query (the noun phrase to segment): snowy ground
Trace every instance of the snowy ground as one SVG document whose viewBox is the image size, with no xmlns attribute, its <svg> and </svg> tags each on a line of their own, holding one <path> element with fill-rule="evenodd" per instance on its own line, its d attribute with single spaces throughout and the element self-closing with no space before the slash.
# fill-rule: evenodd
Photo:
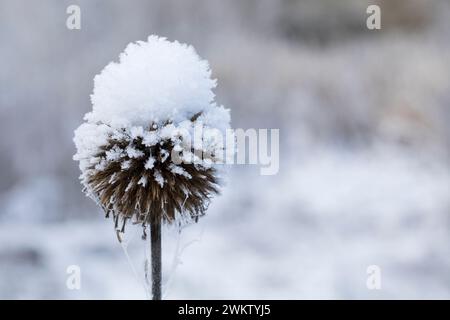
<svg viewBox="0 0 450 320">
<path fill-rule="evenodd" d="M 450 173 L 446 165 L 393 152 L 349 152 L 323 151 L 306 158 L 282 162 L 279 175 L 266 177 L 258 176 L 258 170 L 233 169 L 223 196 L 213 201 L 207 216 L 199 224 L 184 229 L 180 241 L 182 247 L 192 241 L 179 256 L 181 262 L 174 272 L 170 272 L 177 238 L 174 231 L 167 231 L 164 238 L 165 275 L 171 274 L 171 282 L 166 291 L 167 299 L 184 298 L 295 298 L 450 298 L 450 256 L 448 246 L 450 239 L 449 191 Z M 18 219 L 2 219 L 0 226 L 0 298 L 97 298 L 104 299 L 129 298 L 144 299 L 143 281 L 136 280 L 112 228 L 112 221 L 105 221 L 101 214 L 93 212 L 93 221 L 70 221 L 46 224 Z M 142 274 L 145 244 L 140 240 L 140 230 L 130 230 L 126 237 L 131 239 L 129 250 L 135 268 Z M 81 290 L 67 290 L 66 285 L 66 267 L 77 264 L 81 269 Z M 366 268 L 370 265 L 379 265 L 382 273 L 382 290 L 368 290 Z"/>
</svg>

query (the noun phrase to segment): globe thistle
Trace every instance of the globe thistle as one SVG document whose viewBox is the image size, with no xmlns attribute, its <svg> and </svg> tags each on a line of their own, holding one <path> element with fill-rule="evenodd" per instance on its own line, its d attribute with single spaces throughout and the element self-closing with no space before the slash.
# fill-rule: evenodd
<svg viewBox="0 0 450 320">
<path fill-rule="evenodd" d="M 158 129 L 158 124 L 152 124 L 147 128 L 139 127 L 112 129 L 106 138 L 107 143 L 100 145 L 95 155 L 90 160 L 82 175 L 82 180 L 87 194 L 95 200 L 105 211 L 108 217 L 110 213 L 114 218 L 117 229 L 120 217 L 122 222 L 120 231 L 124 232 L 126 221 L 131 220 L 137 223 L 147 224 L 172 223 L 178 218 L 191 219 L 197 220 L 199 216 L 203 215 L 211 196 L 218 193 L 218 186 L 219 182 L 217 169 L 212 166 L 199 163 L 183 162 L 179 164 L 175 164 L 172 158 L 175 153 L 181 159 L 186 159 L 190 155 L 202 154 L 205 150 L 197 149 L 187 150 L 182 146 L 183 136 L 179 128 L 169 122 Z M 190 126 L 194 128 L 200 113 L 190 118 Z M 210 157 L 202 160 L 218 161 L 218 157 Z M 170 136 L 164 135 L 163 131 L 168 131 Z"/>
<path fill-rule="evenodd" d="M 219 177 L 216 163 L 223 161 L 223 145 L 219 136 L 229 127 L 229 111 L 215 104 L 212 90 L 217 82 L 210 78 L 211 72 L 207 62 L 199 58 L 193 47 L 152 36 L 145 42 L 131 43 L 120 56 L 119 63 L 111 62 L 95 79 L 94 91 L 91 96 L 93 111 L 85 115 L 86 122 L 76 130 L 74 139 L 77 149 L 74 159 L 80 161 L 81 179 L 85 192 L 103 208 L 107 216 L 112 215 L 115 221 L 115 226 L 123 232 L 127 221 L 145 224 L 172 223 L 178 221 L 196 220 L 204 214 L 211 197 L 219 192 Z M 202 130 L 201 144 L 191 141 L 195 130 Z M 207 140 L 203 137 L 210 132 Z"/>
<path fill-rule="evenodd" d="M 158 283 L 153 284 L 155 298 L 160 298 L 161 258 L 161 224 L 194 222 L 204 214 L 211 197 L 219 193 L 219 165 L 224 159 L 223 137 L 230 121 L 229 110 L 215 104 L 213 89 L 216 85 L 207 62 L 199 58 L 193 47 L 151 35 L 148 40 L 129 44 L 117 62 L 110 62 L 94 80 L 94 90 L 91 98 L 93 109 L 84 116 L 85 123 L 76 129 L 74 140 L 77 150 L 73 160 L 78 160 L 81 172 L 80 178 L 84 192 L 102 207 L 108 217 L 112 215 L 117 232 L 125 232 L 126 222 L 139 223 L 145 227 L 150 224 L 152 236 L 152 272 Z"/>
</svg>

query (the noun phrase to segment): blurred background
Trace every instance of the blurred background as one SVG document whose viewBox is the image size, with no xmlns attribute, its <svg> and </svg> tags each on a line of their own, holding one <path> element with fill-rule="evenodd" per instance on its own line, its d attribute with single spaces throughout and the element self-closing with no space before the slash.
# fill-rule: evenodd
<svg viewBox="0 0 450 320">
<path fill-rule="evenodd" d="M 218 81 L 217 102 L 231 109 L 233 128 L 280 128 L 280 172 L 273 176 L 260 176 L 258 166 L 230 166 L 228 184 L 199 224 L 184 229 L 180 238 L 170 229 L 164 235 L 166 298 L 342 299 L 450 298 L 450 37 L 450 3 L 445 0 L 422 1 L 418 0 L 307 0 L 195 0 L 121 1 L 117 0 L 55 1 L 0 0 L 0 255 L 0 299 L 88 299 L 145 298 L 142 277 L 145 243 L 140 240 L 140 230 L 129 233 L 126 244 L 137 280 L 113 231 L 113 222 L 105 219 L 103 213 L 80 190 L 78 164 L 71 159 L 74 153 L 73 132 L 89 109 L 94 76 L 110 61 L 116 60 L 127 44 L 154 34 L 194 45 L 201 57 L 208 60 Z M 367 30 L 367 5 L 378 4 L 381 8 L 381 30 Z M 81 30 L 68 30 L 66 8 L 73 3 L 81 7 Z M 70 264 L 81 268 L 81 290 L 69 290 L 66 285 Z M 381 269 L 381 290 L 369 290 L 366 284 L 370 264 Z M 185 250 L 174 250 L 177 240 Z"/>
</svg>

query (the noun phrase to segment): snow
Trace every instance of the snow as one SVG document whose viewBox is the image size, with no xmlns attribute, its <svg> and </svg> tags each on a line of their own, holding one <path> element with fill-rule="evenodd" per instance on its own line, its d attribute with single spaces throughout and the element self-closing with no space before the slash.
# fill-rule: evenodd
<svg viewBox="0 0 450 320">
<path fill-rule="evenodd" d="M 124 170 L 125 170 L 129 169 L 131 165 L 131 161 L 129 160 L 125 160 L 127 161 L 123 161 L 121 164 L 121 169 Z"/>
<path fill-rule="evenodd" d="M 165 181 L 161 174 L 158 170 L 155 170 L 154 173 L 154 177 L 156 182 L 162 187 L 164 186 Z"/>
<path fill-rule="evenodd" d="M 147 178 L 146 176 L 142 176 L 138 182 L 138 185 L 142 185 L 144 188 L 147 184 Z"/>
<path fill-rule="evenodd" d="M 149 157 L 144 166 L 145 168 L 149 170 L 153 168 L 154 166 L 155 159 L 153 157 Z"/>
<path fill-rule="evenodd" d="M 99 146 L 106 145 L 108 137 L 111 133 L 111 129 L 107 125 L 101 124 L 98 125 L 93 123 L 83 123 L 75 130 L 74 141 L 78 152 L 74 156 L 74 160 L 80 161 L 80 170 L 84 171 L 90 164 L 91 159 L 95 158 L 95 154 L 97 154 Z"/>
<path fill-rule="evenodd" d="M 123 150 L 116 146 L 110 150 L 106 151 L 106 160 L 109 161 L 116 161 L 120 159 L 126 155 L 123 152 Z"/>
<path fill-rule="evenodd" d="M 450 298 L 448 272 L 450 265 L 448 250 L 449 236 L 447 222 L 449 203 L 450 174 L 447 165 L 423 161 L 419 158 L 387 151 L 357 152 L 323 150 L 312 152 L 307 156 L 286 159 L 279 176 L 263 176 L 235 167 L 229 176 L 231 188 L 226 188 L 222 196 L 212 203 L 201 223 L 184 228 L 180 239 L 168 229 L 163 235 L 163 273 L 167 299 L 241 299 L 364 298 L 368 299 L 389 298 Z M 23 220 L 16 224 L 8 214 L 0 225 L 0 254 L 4 263 L 0 281 L 9 289 L 0 292 L 1 298 L 28 297 L 38 298 L 111 299 L 146 299 L 143 287 L 143 252 L 146 241 L 139 240 L 142 229 L 130 225 L 127 229 L 127 251 L 138 276 L 134 275 L 109 223 L 100 214 L 90 213 L 93 219 L 49 224 Z M 72 264 L 80 265 L 82 273 L 82 289 L 71 291 L 65 287 L 66 267 Z M 366 267 L 374 264 L 380 266 L 382 274 L 382 290 L 367 290 L 366 285 Z M 46 212 L 45 199 L 28 204 Z M 182 254 L 179 249 L 193 242 Z M 6 210 L 16 210 L 6 201 Z M 16 263 L 20 259 L 27 259 L 28 263 Z M 31 183 L 23 192 L 30 193 Z M 35 184 L 36 190 L 42 190 L 42 185 Z M 23 198 L 17 189 L 16 198 Z M 11 195 L 11 202 L 18 203 Z"/>
<path fill-rule="evenodd" d="M 182 167 L 172 164 L 169 167 L 172 173 L 173 173 L 184 176 L 189 179 L 191 178 L 191 175 L 185 171 Z"/>
<path fill-rule="evenodd" d="M 127 154 L 129 158 L 140 158 L 144 156 L 144 152 L 141 151 L 136 149 L 131 146 L 127 146 L 126 151 Z"/>
<path fill-rule="evenodd" d="M 176 41 L 172 43 L 166 39 L 152 35 L 147 40 L 129 44 L 119 58 L 119 62 L 110 62 L 94 80 L 94 90 L 91 96 L 93 111 L 87 114 L 85 119 L 92 123 L 100 122 L 115 127 L 142 126 L 147 127 L 154 123 L 162 124 L 169 119 L 176 123 L 187 119 L 200 112 L 207 114 L 211 111 L 211 115 L 205 116 L 214 127 L 215 122 L 222 126 L 223 119 L 227 117 L 227 111 L 215 105 L 213 89 L 216 85 L 216 80 L 211 79 L 211 72 L 208 62 L 200 58 L 193 47 Z"/>
</svg>

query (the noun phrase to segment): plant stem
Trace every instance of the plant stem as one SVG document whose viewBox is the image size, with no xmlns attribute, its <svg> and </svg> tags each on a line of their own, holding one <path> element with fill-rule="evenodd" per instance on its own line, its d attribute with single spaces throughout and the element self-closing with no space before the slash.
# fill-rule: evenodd
<svg viewBox="0 0 450 320">
<path fill-rule="evenodd" d="M 151 253 L 152 275 L 152 296 L 153 300 L 161 300 L 161 280 L 162 276 L 161 269 L 161 223 L 151 223 Z"/>
</svg>

